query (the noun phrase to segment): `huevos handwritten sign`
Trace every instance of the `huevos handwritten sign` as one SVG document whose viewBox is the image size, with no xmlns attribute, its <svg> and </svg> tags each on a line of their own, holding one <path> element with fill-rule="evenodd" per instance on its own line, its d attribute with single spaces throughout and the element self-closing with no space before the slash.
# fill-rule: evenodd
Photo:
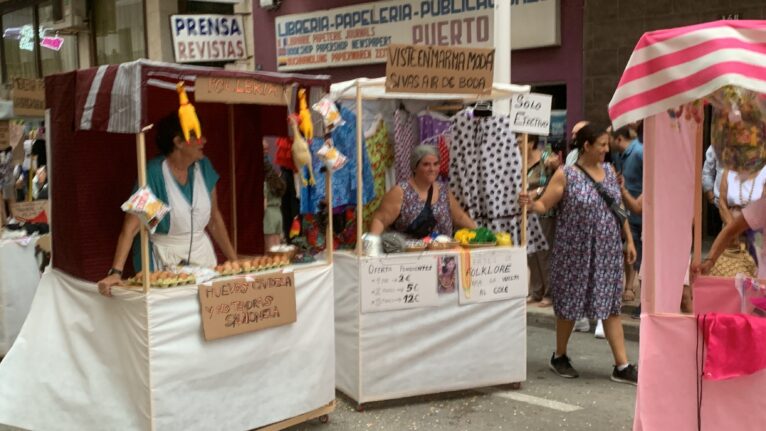
<svg viewBox="0 0 766 431">
<path fill-rule="evenodd" d="M 493 81 L 494 49 L 472 48 L 460 48 L 441 46 L 391 44 L 388 48 L 386 68 L 386 92 L 442 93 L 483 95 L 491 93 Z"/>
<path fill-rule="evenodd" d="M 244 104 L 255 104 L 287 106 L 289 87 L 274 83 L 265 82 L 249 78 L 224 78 L 198 77 L 195 83 L 195 102 L 210 102 Z"/>
<path fill-rule="evenodd" d="M 207 341 L 292 323 L 296 321 L 296 307 L 294 273 L 277 273 L 254 277 L 241 277 L 205 285 L 199 285 L 198 290 L 204 336 Z"/>
</svg>

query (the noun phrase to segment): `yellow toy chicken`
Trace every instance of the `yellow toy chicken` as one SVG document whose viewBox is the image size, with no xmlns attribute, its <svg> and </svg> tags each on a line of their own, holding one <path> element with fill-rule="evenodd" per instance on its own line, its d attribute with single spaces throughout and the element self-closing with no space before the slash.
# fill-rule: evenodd
<svg viewBox="0 0 766 431">
<path fill-rule="evenodd" d="M 293 162 L 301 178 L 303 185 L 314 185 L 316 184 L 313 173 L 312 164 L 312 158 L 308 144 L 304 138 L 301 135 L 298 128 L 300 121 L 299 117 L 293 114 L 288 117 L 293 134 L 292 153 Z M 303 172 L 303 166 L 308 166 L 309 175 L 310 177 L 308 183 L 304 177 Z"/>
<path fill-rule="evenodd" d="M 180 104 L 178 112 L 180 123 L 186 142 L 189 143 L 190 141 L 191 132 L 193 131 L 198 139 L 202 137 L 201 130 L 201 126 L 194 107 L 189 101 L 186 91 L 184 82 L 182 81 L 177 83 L 176 87 L 179 97 L 179 104 Z"/>
<path fill-rule="evenodd" d="M 308 108 L 306 96 L 306 90 L 302 88 L 298 90 L 299 108 L 300 125 L 299 126 L 302 133 L 306 140 L 311 141 L 313 138 L 313 126 L 310 112 Z"/>
</svg>

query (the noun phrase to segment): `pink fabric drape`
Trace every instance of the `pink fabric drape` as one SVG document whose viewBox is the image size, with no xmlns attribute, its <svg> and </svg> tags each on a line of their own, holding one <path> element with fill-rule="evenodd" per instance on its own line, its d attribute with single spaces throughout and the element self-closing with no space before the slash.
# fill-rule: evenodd
<svg viewBox="0 0 766 431">
<path fill-rule="evenodd" d="M 710 380 L 723 380 L 750 375 L 758 372 L 766 368 L 766 346 L 763 342 L 766 338 L 766 319 L 757 316 L 742 314 L 729 314 L 711 313 L 699 317 L 704 334 L 705 346 L 704 377 Z"/>
<path fill-rule="evenodd" d="M 692 120 L 672 119 L 665 112 L 645 120 L 644 131 L 643 248 L 643 265 L 642 308 L 645 313 L 659 312 L 678 313 L 691 248 L 694 205 L 694 153 L 697 123 Z"/>
<path fill-rule="evenodd" d="M 656 431 L 660 430 L 697 431 L 696 391 L 698 374 L 696 357 L 697 323 L 695 316 L 643 315 L 641 321 L 641 338 L 639 360 L 639 382 L 633 431 Z M 762 393 L 766 383 L 766 373 L 761 372 L 735 379 L 718 381 L 702 380 L 702 430 L 713 430 L 763 431 L 763 413 L 766 409 L 766 399 Z"/>
</svg>

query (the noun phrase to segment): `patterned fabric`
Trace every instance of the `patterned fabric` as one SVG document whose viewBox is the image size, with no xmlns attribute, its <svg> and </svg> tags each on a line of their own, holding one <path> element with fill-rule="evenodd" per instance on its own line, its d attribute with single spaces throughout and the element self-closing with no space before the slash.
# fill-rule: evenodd
<svg viewBox="0 0 766 431">
<path fill-rule="evenodd" d="M 450 141 L 450 188 L 460 204 L 478 224 L 496 231 L 510 232 L 516 244 L 520 243 L 521 211 L 518 200 L 522 184 L 522 163 L 519 147 L 510 128 L 510 120 L 509 116 L 473 117 L 468 110 L 459 113 L 453 118 L 452 137 Z M 540 227 L 538 216 L 529 213 L 527 226 L 528 254 L 549 248 Z"/>
<path fill-rule="evenodd" d="M 421 212 L 425 206 L 425 199 L 421 200 L 417 192 L 408 180 L 398 184 L 404 190 L 403 199 L 399 217 L 394 222 L 394 229 L 400 232 L 404 232 L 407 228 L 417 217 Z M 452 221 L 449 208 L 448 187 L 446 184 L 438 183 L 439 188 L 437 201 L 432 204 L 432 211 L 437 222 L 436 229 L 437 233 L 452 236 Z"/>
<path fill-rule="evenodd" d="M 593 319 L 605 319 L 612 315 L 620 313 L 623 285 L 623 260 L 621 230 L 613 214 L 588 178 L 576 167 L 564 167 L 567 182 L 563 197 L 559 207 L 550 267 L 556 269 L 550 273 L 551 286 L 556 316 L 570 321 L 586 317 Z M 607 191 L 615 200 L 620 201 L 620 188 L 613 170 L 605 163 L 606 176 L 602 184 Z"/>
<path fill-rule="evenodd" d="M 366 137 L 367 150 L 372 168 L 372 173 L 374 180 L 374 191 L 375 197 L 368 203 L 364 206 L 364 225 L 369 226 L 372 216 L 379 206 L 386 191 L 386 171 L 394 164 L 394 153 L 389 141 L 388 129 L 384 121 L 380 120 L 371 136 Z"/>
<path fill-rule="evenodd" d="M 419 125 L 419 140 L 421 143 L 431 138 L 442 134 L 448 130 L 451 124 L 450 120 L 442 115 L 430 113 L 431 112 L 425 112 L 418 115 Z"/>
<path fill-rule="evenodd" d="M 276 164 L 281 167 L 287 169 L 294 171 L 296 170 L 294 163 L 292 159 L 292 154 L 291 150 L 292 146 L 292 139 L 285 137 L 279 137 L 276 141 L 276 148 L 277 148 L 275 160 Z"/>
<path fill-rule="evenodd" d="M 349 109 L 341 106 L 341 116 L 346 123 L 332 130 L 332 138 L 335 148 L 349 159 L 341 169 L 334 171 L 332 181 L 333 193 L 333 209 L 356 204 L 357 189 L 356 160 L 356 115 Z M 318 211 L 319 202 L 325 199 L 325 177 L 323 173 L 323 163 L 317 153 L 324 143 L 323 139 L 315 137 L 311 142 L 312 164 L 315 174 L 316 186 L 301 187 L 301 214 L 311 213 L 315 215 Z M 363 203 L 369 203 L 375 196 L 372 170 L 366 147 L 366 143 L 363 139 L 362 146 L 362 155 Z"/>
<path fill-rule="evenodd" d="M 420 142 L 435 145 L 439 153 L 440 165 L 439 175 L 442 180 L 447 181 L 449 173 L 449 148 L 445 134 L 449 129 L 451 124 L 451 120 L 439 114 L 427 112 L 419 114 L 419 130 Z M 430 139 L 436 137 L 436 139 Z"/>
<path fill-rule="evenodd" d="M 9 184 L 13 183 L 12 151 L 10 148 L 6 151 L 7 150 L 0 151 L 0 193 L 2 193 L 5 186 Z"/>
<path fill-rule="evenodd" d="M 411 152 L 418 142 L 417 121 L 416 115 L 411 114 L 405 110 L 399 109 L 394 112 L 395 160 L 395 174 L 397 183 L 408 180 L 411 176 L 410 160 Z"/>
</svg>

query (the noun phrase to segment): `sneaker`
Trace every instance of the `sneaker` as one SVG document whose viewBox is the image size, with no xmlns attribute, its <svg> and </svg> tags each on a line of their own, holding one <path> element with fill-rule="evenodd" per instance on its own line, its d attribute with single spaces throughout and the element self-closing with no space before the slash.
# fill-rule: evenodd
<svg viewBox="0 0 766 431">
<path fill-rule="evenodd" d="M 616 382 L 637 385 L 638 375 L 638 369 L 634 365 L 630 364 L 626 368 L 621 371 L 615 365 L 613 372 L 611 376 L 611 380 Z"/>
<path fill-rule="evenodd" d="M 579 332 L 589 332 L 590 328 L 590 323 L 588 319 L 587 318 L 584 318 L 577 320 L 574 326 L 574 331 Z"/>
<path fill-rule="evenodd" d="M 639 306 L 635 309 L 631 315 L 631 318 L 636 319 L 640 319 L 641 311 L 641 306 L 639 303 Z"/>
<path fill-rule="evenodd" d="M 605 334 L 602 320 L 598 320 L 594 335 L 595 338 L 600 339 L 605 339 Z"/>
<path fill-rule="evenodd" d="M 570 359 L 565 354 L 558 358 L 557 359 L 554 352 L 551 358 L 549 366 L 556 374 L 562 377 L 569 378 L 575 378 L 579 377 L 579 373 L 572 367 Z"/>
</svg>

